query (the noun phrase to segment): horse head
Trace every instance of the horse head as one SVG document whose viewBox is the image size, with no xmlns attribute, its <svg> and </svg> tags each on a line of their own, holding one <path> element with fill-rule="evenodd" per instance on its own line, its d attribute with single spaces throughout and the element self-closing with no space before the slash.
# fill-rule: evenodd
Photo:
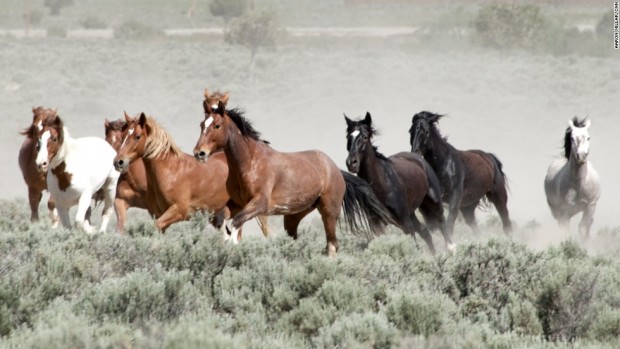
<svg viewBox="0 0 620 349">
<path fill-rule="evenodd" d="M 211 154 L 223 148 L 226 144 L 228 140 L 228 135 L 227 131 L 230 120 L 225 117 L 226 111 L 226 106 L 229 96 L 228 92 L 221 93 L 217 92 L 212 94 L 205 88 L 205 98 L 203 105 L 205 118 L 200 124 L 201 132 L 198 140 L 193 152 L 195 157 L 198 161 L 205 162 Z"/>
<path fill-rule="evenodd" d="M 588 130 L 591 124 L 590 119 L 584 119 L 580 120 L 576 117 L 569 120 L 565 135 L 565 155 L 568 160 L 570 153 L 578 163 L 584 163 L 587 161 L 587 157 L 589 153 L 590 138 Z"/>
<path fill-rule="evenodd" d="M 39 132 L 43 129 L 43 125 L 47 119 L 54 119 L 57 115 L 57 109 L 45 108 L 41 106 L 32 108 L 33 115 L 31 125 L 23 130 L 21 134 L 33 139 L 37 138 Z"/>
<path fill-rule="evenodd" d="M 429 147 L 429 140 L 431 136 L 431 132 L 433 131 L 434 123 L 438 122 L 443 115 L 433 113 L 425 111 L 415 114 L 412 119 L 412 124 L 409 130 L 410 138 L 411 152 L 422 154 L 422 155 L 426 153 Z"/>
<path fill-rule="evenodd" d="M 41 124 L 37 124 L 37 127 L 40 127 L 37 137 L 37 141 L 36 148 L 37 154 L 35 162 L 39 171 L 42 172 L 46 172 L 51 162 L 59 153 L 64 141 L 65 133 L 63 123 L 60 117 L 54 112 L 54 117 L 47 117 Z"/>
<path fill-rule="evenodd" d="M 114 165 L 116 169 L 121 172 L 125 172 L 128 168 L 130 163 L 137 158 L 144 156 L 148 132 L 147 117 L 143 112 L 137 117 L 134 118 L 130 116 L 125 111 L 125 118 L 126 124 L 123 128 L 121 135 L 122 142 L 117 152 L 117 155 L 114 159 Z"/>
<path fill-rule="evenodd" d="M 114 149 L 117 153 L 120 148 L 122 139 L 122 134 L 123 130 L 127 128 L 127 123 L 125 120 L 119 119 L 115 121 L 110 121 L 106 118 L 104 123 L 105 131 L 105 139 Z"/>
<path fill-rule="evenodd" d="M 350 119 L 345 115 L 344 115 L 347 126 L 347 146 L 348 156 L 346 160 L 346 164 L 349 171 L 356 174 L 359 170 L 360 164 L 366 148 L 371 142 L 371 138 L 377 131 L 373 129 L 371 116 L 368 111 L 364 118 L 354 121 Z"/>
</svg>

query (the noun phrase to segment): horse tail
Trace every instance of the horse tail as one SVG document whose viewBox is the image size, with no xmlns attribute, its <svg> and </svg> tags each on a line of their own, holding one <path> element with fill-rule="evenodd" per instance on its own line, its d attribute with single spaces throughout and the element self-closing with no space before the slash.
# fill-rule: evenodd
<svg viewBox="0 0 620 349">
<path fill-rule="evenodd" d="M 394 222 L 390 213 L 375 195 L 373 190 L 366 181 L 345 171 L 341 171 L 346 185 L 346 189 L 342 206 L 343 208 L 345 222 L 351 228 L 356 231 L 362 231 L 374 235 L 378 235 L 382 234 L 386 226 Z"/>
<path fill-rule="evenodd" d="M 507 176 L 503 171 L 503 164 L 496 155 L 492 153 L 488 153 L 490 157 L 494 164 L 494 169 L 495 171 L 493 180 L 494 188 L 499 188 L 504 187 L 507 193 L 509 191 L 508 180 Z"/>
</svg>

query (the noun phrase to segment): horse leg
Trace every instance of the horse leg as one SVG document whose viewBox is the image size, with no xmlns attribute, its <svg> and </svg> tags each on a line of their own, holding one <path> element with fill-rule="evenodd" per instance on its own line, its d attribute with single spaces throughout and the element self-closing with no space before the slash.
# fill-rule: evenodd
<svg viewBox="0 0 620 349">
<path fill-rule="evenodd" d="M 423 225 L 413 213 L 409 216 L 409 220 L 405 225 L 406 230 L 413 229 L 412 232 L 416 230 L 426 243 L 431 253 L 435 256 L 436 252 L 432 239 L 432 237 L 427 227 Z"/>
<path fill-rule="evenodd" d="M 129 204 L 126 200 L 118 198 L 115 198 L 114 202 L 114 206 L 117 218 L 117 222 L 116 229 L 118 233 L 122 234 L 126 233 L 125 232 L 126 212 L 129 206 Z"/>
<path fill-rule="evenodd" d="M 50 196 L 48 200 L 47 206 L 49 211 L 51 222 L 52 220 L 52 228 L 56 228 L 58 226 L 59 222 L 59 218 L 55 203 L 52 197 Z"/>
<path fill-rule="evenodd" d="M 29 204 L 31 211 L 31 215 L 30 220 L 31 222 L 35 222 L 39 220 L 38 209 L 39 203 L 42 197 L 42 192 L 32 187 L 28 187 L 28 194 Z"/>
<path fill-rule="evenodd" d="M 184 220 L 187 216 L 187 209 L 181 207 L 177 204 L 173 204 L 157 219 L 155 223 L 158 230 L 164 233 L 171 224 Z"/>
<path fill-rule="evenodd" d="M 507 207 L 507 193 L 505 187 L 500 187 L 499 190 L 496 190 L 487 194 L 487 198 L 493 203 L 497 210 L 501 218 L 504 232 L 506 235 L 510 235 L 512 232 L 512 225 L 510 220 L 509 213 Z"/>
<path fill-rule="evenodd" d="M 475 216 L 475 211 L 477 207 L 477 203 L 475 204 L 470 206 L 462 207 L 460 209 L 462 215 L 467 225 L 471 228 L 475 235 L 477 235 L 480 233 L 477 222 Z"/>
<path fill-rule="evenodd" d="M 441 232 L 444 238 L 446 245 L 447 251 L 454 251 L 456 247 L 447 231 L 446 226 L 445 220 L 443 214 L 443 208 L 441 203 L 433 203 L 429 204 L 424 202 L 419 208 L 428 226 L 433 229 L 438 228 Z"/>
<path fill-rule="evenodd" d="M 579 224 L 579 228 L 580 236 L 585 239 L 589 238 L 591 226 L 593 222 L 593 217 L 597 203 L 593 203 L 588 205 L 586 209 L 583 211 L 582 218 Z"/>
<path fill-rule="evenodd" d="M 110 219 L 110 217 L 114 208 L 114 204 L 116 193 L 116 183 L 117 178 L 108 178 L 105 184 L 104 189 L 104 205 L 102 215 L 102 219 L 99 230 L 102 232 L 105 232 Z"/>
<path fill-rule="evenodd" d="M 329 200 L 325 194 L 320 199 L 317 208 L 321 216 L 325 231 L 327 243 L 326 252 L 329 257 L 334 257 L 339 249 L 339 245 L 336 234 L 336 225 L 340 212 L 342 200 L 341 198 L 339 203 L 334 200 Z"/>
<path fill-rule="evenodd" d="M 301 212 L 294 214 L 284 216 L 284 228 L 289 236 L 296 240 L 298 237 L 297 231 L 300 221 L 307 215 L 314 210 L 314 207 L 310 207 L 310 208 Z"/>
<path fill-rule="evenodd" d="M 266 197 L 258 195 L 253 198 L 236 214 L 234 216 L 232 224 L 233 229 L 232 234 L 233 243 L 238 245 L 239 241 L 239 232 L 244 223 L 249 220 L 255 217 L 265 213 L 268 207 L 268 201 Z"/>
<path fill-rule="evenodd" d="M 446 227 L 446 233 L 453 237 L 454 228 L 456 219 L 458 215 L 461 198 L 461 194 L 453 194 L 448 203 L 448 213 L 447 217 L 445 221 Z"/>
<path fill-rule="evenodd" d="M 89 191 L 85 191 L 80 197 L 78 202 L 78 206 L 75 219 L 75 227 L 84 231 L 90 234 L 93 230 L 89 223 L 90 215 L 91 214 L 87 214 L 90 208 L 91 198 L 92 200 L 92 196 Z"/>
<path fill-rule="evenodd" d="M 65 228 L 67 229 L 71 229 L 71 224 L 69 216 L 69 212 L 68 208 L 62 207 L 57 207 L 57 211 L 59 216 L 60 221 Z"/>
</svg>

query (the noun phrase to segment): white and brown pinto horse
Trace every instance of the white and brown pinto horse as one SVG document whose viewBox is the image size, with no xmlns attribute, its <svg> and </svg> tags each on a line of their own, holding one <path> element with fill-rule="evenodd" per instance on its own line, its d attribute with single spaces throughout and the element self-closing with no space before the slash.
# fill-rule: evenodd
<svg viewBox="0 0 620 349">
<path fill-rule="evenodd" d="M 47 186 L 51 196 L 55 202 L 61 222 L 65 228 L 71 228 L 71 222 L 69 216 L 69 209 L 73 206 L 78 205 L 75 221 L 75 226 L 88 232 L 94 231 L 86 217 L 93 195 L 102 189 L 104 198 L 104 205 L 100 231 L 105 231 L 112 212 L 117 183 L 120 173 L 114 169 L 112 161 L 116 155 L 115 151 L 104 139 L 93 137 L 71 138 L 60 117 L 56 116 L 45 120 L 38 134 L 38 153 L 36 159 L 36 163 L 39 170 L 47 173 Z"/>
<path fill-rule="evenodd" d="M 582 218 L 579 224 L 579 232 L 582 237 L 588 238 L 597 202 L 600 196 L 600 185 L 598 173 L 587 159 L 589 152 L 589 143 L 590 137 L 588 131 L 591 121 L 587 119 L 580 120 L 576 117 L 569 121 L 569 125 L 565 132 L 564 145 L 564 158 L 555 159 L 549 167 L 544 184 L 547 201 L 554 217 L 562 227 L 568 229 L 570 218 L 580 212 L 583 212 Z"/>
</svg>

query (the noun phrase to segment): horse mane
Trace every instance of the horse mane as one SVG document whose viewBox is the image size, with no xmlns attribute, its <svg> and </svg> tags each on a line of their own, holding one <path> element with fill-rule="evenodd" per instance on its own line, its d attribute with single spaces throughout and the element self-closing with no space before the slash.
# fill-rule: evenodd
<svg viewBox="0 0 620 349">
<path fill-rule="evenodd" d="M 31 123 L 31 125 L 25 128 L 21 131 L 20 132 L 21 135 L 27 136 L 27 138 L 33 139 L 37 137 L 39 131 L 37 126 Z M 34 107 L 33 112 L 34 116 L 47 111 L 51 111 L 51 109 L 47 109 L 41 106 L 39 106 L 35 108 Z M 46 122 L 45 121 L 49 115 L 46 115 L 42 122 Z"/>
<path fill-rule="evenodd" d="M 412 124 L 418 120 L 423 119 L 427 121 L 431 124 L 431 130 L 444 141 L 447 142 L 449 138 L 446 136 L 442 136 L 440 131 L 436 123 L 441 119 L 447 115 L 443 114 L 440 114 L 427 111 L 423 111 L 414 115 L 412 119 Z"/>
<path fill-rule="evenodd" d="M 564 143 L 564 155 L 566 159 L 569 159 L 571 151 L 572 145 L 572 129 L 569 125 L 566 130 L 565 132 Z M 572 122 L 575 126 L 580 128 L 585 126 L 588 117 L 584 117 L 584 118 L 580 120 L 576 115 L 574 118 L 573 116 Z"/>
<path fill-rule="evenodd" d="M 229 117 L 234 123 L 240 131 L 243 136 L 246 137 L 269 144 L 269 142 L 261 139 L 260 136 L 260 132 L 254 129 L 252 124 L 244 115 L 244 111 L 238 108 L 231 109 L 227 109 L 226 113 Z"/>
<path fill-rule="evenodd" d="M 111 121 L 108 124 L 108 129 L 114 131 L 122 131 L 123 127 L 126 125 L 126 121 L 121 119 L 117 119 L 119 120 Z"/>
<path fill-rule="evenodd" d="M 151 159 L 156 158 L 167 152 L 170 152 L 177 157 L 181 157 L 183 153 L 168 133 L 151 117 L 146 117 L 146 128 L 148 126 L 149 134 L 146 140 L 144 158 L 147 159 Z"/>
</svg>

